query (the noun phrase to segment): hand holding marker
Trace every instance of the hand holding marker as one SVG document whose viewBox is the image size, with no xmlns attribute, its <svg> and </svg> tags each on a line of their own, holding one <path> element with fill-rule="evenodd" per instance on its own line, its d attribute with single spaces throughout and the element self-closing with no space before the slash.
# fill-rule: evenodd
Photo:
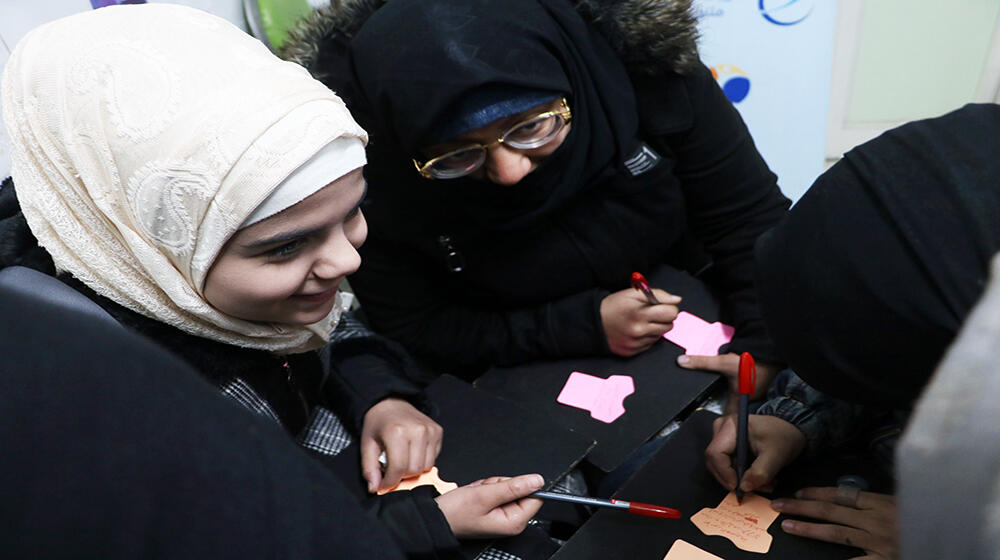
<svg viewBox="0 0 1000 560">
<path fill-rule="evenodd" d="M 740 355 L 738 388 L 739 398 L 737 437 L 737 481 L 735 493 L 738 500 L 741 504 L 744 493 L 740 485 L 746 467 L 748 447 L 748 416 L 749 396 L 753 394 L 756 381 L 756 373 L 755 362 L 749 353 L 745 352 Z"/>
<path fill-rule="evenodd" d="M 633 288 L 642 291 L 647 299 L 648 303 L 652 305 L 655 305 L 660 303 L 655 296 L 650 288 L 648 283 L 642 274 L 638 272 L 633 272 L 631 276 L 631 284 Z"/>
</svg>

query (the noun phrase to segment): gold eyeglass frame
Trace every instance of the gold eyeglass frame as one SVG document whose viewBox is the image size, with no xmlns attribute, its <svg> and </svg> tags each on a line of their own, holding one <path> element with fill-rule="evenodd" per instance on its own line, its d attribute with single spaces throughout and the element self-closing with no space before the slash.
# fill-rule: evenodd
<svg viewBox="0 0 1000 560">
<path fill-rule="evenodd" d="M 507 143 L 506 136 L 520 127 L 532 121 L 558 115 L 563 121 L 563 126 L 568 125 L 572 119 L 572 113 L 564 96 L 561 100 L 559 109 L 557 109 L 540 113 L 525 119 L 510 127 L 497 139 L 487 144 L 472 143 L 435 157 L 423 163 L 416 159 L 412 160 L 419 174 L 428 179 L 439 179 L 431 174 L 429 170 L 432 165 L 441 160 L 450 157 L 455 154 L 474 148 L 482 149 L 484 155 L 491 146 L 501 143 Z M 545 141 L 537 145 L 525 148 L 521 148 L 517 146 L 510 146 L 515 149 L 522 150 L 528 150 L 541 147 L 552 141 L 559 132 L 557 131 Z M 481 167 L 483 162 L 482 162 L 465 174 L 450 178 L 459 178 L 469 174 Z"/>
</svg>

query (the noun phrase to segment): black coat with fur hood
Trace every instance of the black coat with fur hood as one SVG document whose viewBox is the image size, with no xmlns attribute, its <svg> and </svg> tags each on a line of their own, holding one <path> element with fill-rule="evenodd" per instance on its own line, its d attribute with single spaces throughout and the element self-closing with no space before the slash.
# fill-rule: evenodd
<svg viewBox="0 0 1000 560">
<path fill-rule="evenodd" d="M 619 144 L 649 150 L 637 167 L 634 153 L 620 149 L 599 186 L 581 185 L 527 226 L 495 228 L 490 220 L 471 218 L 470 208 L 457 196 L 441 195 L 462 180 L 432 181 L 417 176 L 389 120 L 400 115 L 373 114 L 373 102 L 362 90 L 366 77 L 350 47 L 367 20 L 385 4 L 379 0 L 340 0 L 315 13 L 284 47 L 282 56 L 298 62 L 338 93 L 371 136 L 368 167 L 369 195 L 364 210 L 370 226 L 361 269 L 351 280 L 374 327 L 401 343 L 435 368 L 472 377 L 492 365 L 509 365 L 538 359 L 609 354 L 599 308 L 606 295 L 626 288 L 632 271 L 650 272 L 664 265 L 690 271 L 709 283 L 723 299 L 723 318 L 738 328 L 728 351 L 752 353 L 761 362 L 780 362 L 760 319 L 753 283 L 753 246 L 757 237 L 784 216 L 789 204 L 756 148 L 742 120 L 697 56 L 697 23 L 689 0 L 536 0 L 557 19 L 583 21 L 583 37 L 602 43 L 593 52 L 608 52 L 631 82 L 625 119 L 637 122 L 638 130 Z M 503 0 L 487 0 L 469 8 L 479 20 L 507 7 Z M 614 90 L 618 84 L 598 84 L 598 89 Z M 377 51 L 365 60 L 379 62 Z M 378 95 L 393 95 L 388 85 Z M 461 188 L 476 189 L 468 179 Z"/>
</svg>

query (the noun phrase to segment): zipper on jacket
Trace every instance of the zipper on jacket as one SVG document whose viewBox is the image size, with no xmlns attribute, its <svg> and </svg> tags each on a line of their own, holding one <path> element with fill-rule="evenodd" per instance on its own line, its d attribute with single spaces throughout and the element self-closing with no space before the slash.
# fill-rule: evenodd
<svg viewBox="0 0 1000 560">
<path fill-rule="evenodd" d="M 297 397 L 303 416 L 303 425 L 308 424 L 310 413 L 310 408 L 308 400 L 304 394 L 293 374 L 292 369 L 287 359 L 283 359 L 282 368 L 286 375 L 286 382 L 289 389 L 294 396 Z"/>
<path fill-rule="evenodd" d="M 446 265 L 450 272 L 455 273 L 461 272 L 464 268 L 464 260 L 462 256 L 455 247 L 451 237 L 447 235 L 440 235 L 437 240 L 444 253 Z"/>
</svg>

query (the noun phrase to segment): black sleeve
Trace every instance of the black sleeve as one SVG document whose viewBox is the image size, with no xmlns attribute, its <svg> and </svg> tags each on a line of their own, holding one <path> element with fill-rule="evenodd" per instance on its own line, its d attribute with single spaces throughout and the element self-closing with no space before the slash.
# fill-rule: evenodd
<svg viewBox="0 0 1000 560">
<path fill-rule="evenodd" d="M 409 491 L 392 492 L 381 496 L 369 498 L 363 502 L 363 507 L 376 516 L 383 526 L 389 529 L 402 549 L 406 552 L 408 558 L 424 560 L 460 560 L 464 558 L 460 552 L 460 546 L 447 521 L 434 499 L 438 494 L 432 486 L 422 486 Z"/>
<path fill-rule="evenodd" d="M 752 353 L 760 362 L 781 363 L 780 357 L 766 333 L 759 309 L 753 282 L 753 249 L 756 239 L 784 216 L 790 203 L 777 186 L 777 179 L 764 162 L 739 114 L 722 92 L 707 68 L 702 67 L 682 79 L 691 111 L 690 126 L 681 132 L 662 139 L 677 158 L 676 172 L 685 194 L 689 222 L 695 235 L 712 258 L 714 265 L 705 279 L 716 287 L 724 298 L 724 310 L 737 329 L 727 351 Z"/>
<path fill-rule="evenodd" d="M 432 266 L 398 244 L 381 237 L 373 227 L 368 240 L 361 250 L 364 265 L 350 279 L 373 326 L 400 343 L 439 372 L 472 379 L 491 365 L 510 365 L 542 358 L 555 358 L 609 352 L 601 325 L 599 306 L 608 292 L 596 288 L 532 307 L 498 311 L 479 309 L 460 304 L 449 294 L 449 278 L 432 270 Z"/>
<path fill-rule="evenodd" d="M 365 413 L 375 404 L 388 397 L 398 397 L 409 401 L 418 408 L 422 408 L 425 404 L 421 388 L 423 374 L 406 352 L 400 345 L 374 333 L 349 311 L 343 313 L 328 345 L 321 350 L 320 356 L 329 375 L 324 386 L 324 393 L 331 402 L 331 406 L 347 421 L 351 422 L 356 434 L 360 433 Z"/>
<path fill-rule="evenodd" d="M 98 558 L 353 558 L 399 560 L 405 557 L 391 535 L 324 466 L 294 444 L 278 426 L 228 400 L 187 366 L 152 343 L 125 330 L 0 288 L 0 431 L 0 447 L 5 453 L 4 487 L 0 501 L 0 534 L 5 556 L 20 558 L 63 558 L 84 556 Z"/>
</svg>

